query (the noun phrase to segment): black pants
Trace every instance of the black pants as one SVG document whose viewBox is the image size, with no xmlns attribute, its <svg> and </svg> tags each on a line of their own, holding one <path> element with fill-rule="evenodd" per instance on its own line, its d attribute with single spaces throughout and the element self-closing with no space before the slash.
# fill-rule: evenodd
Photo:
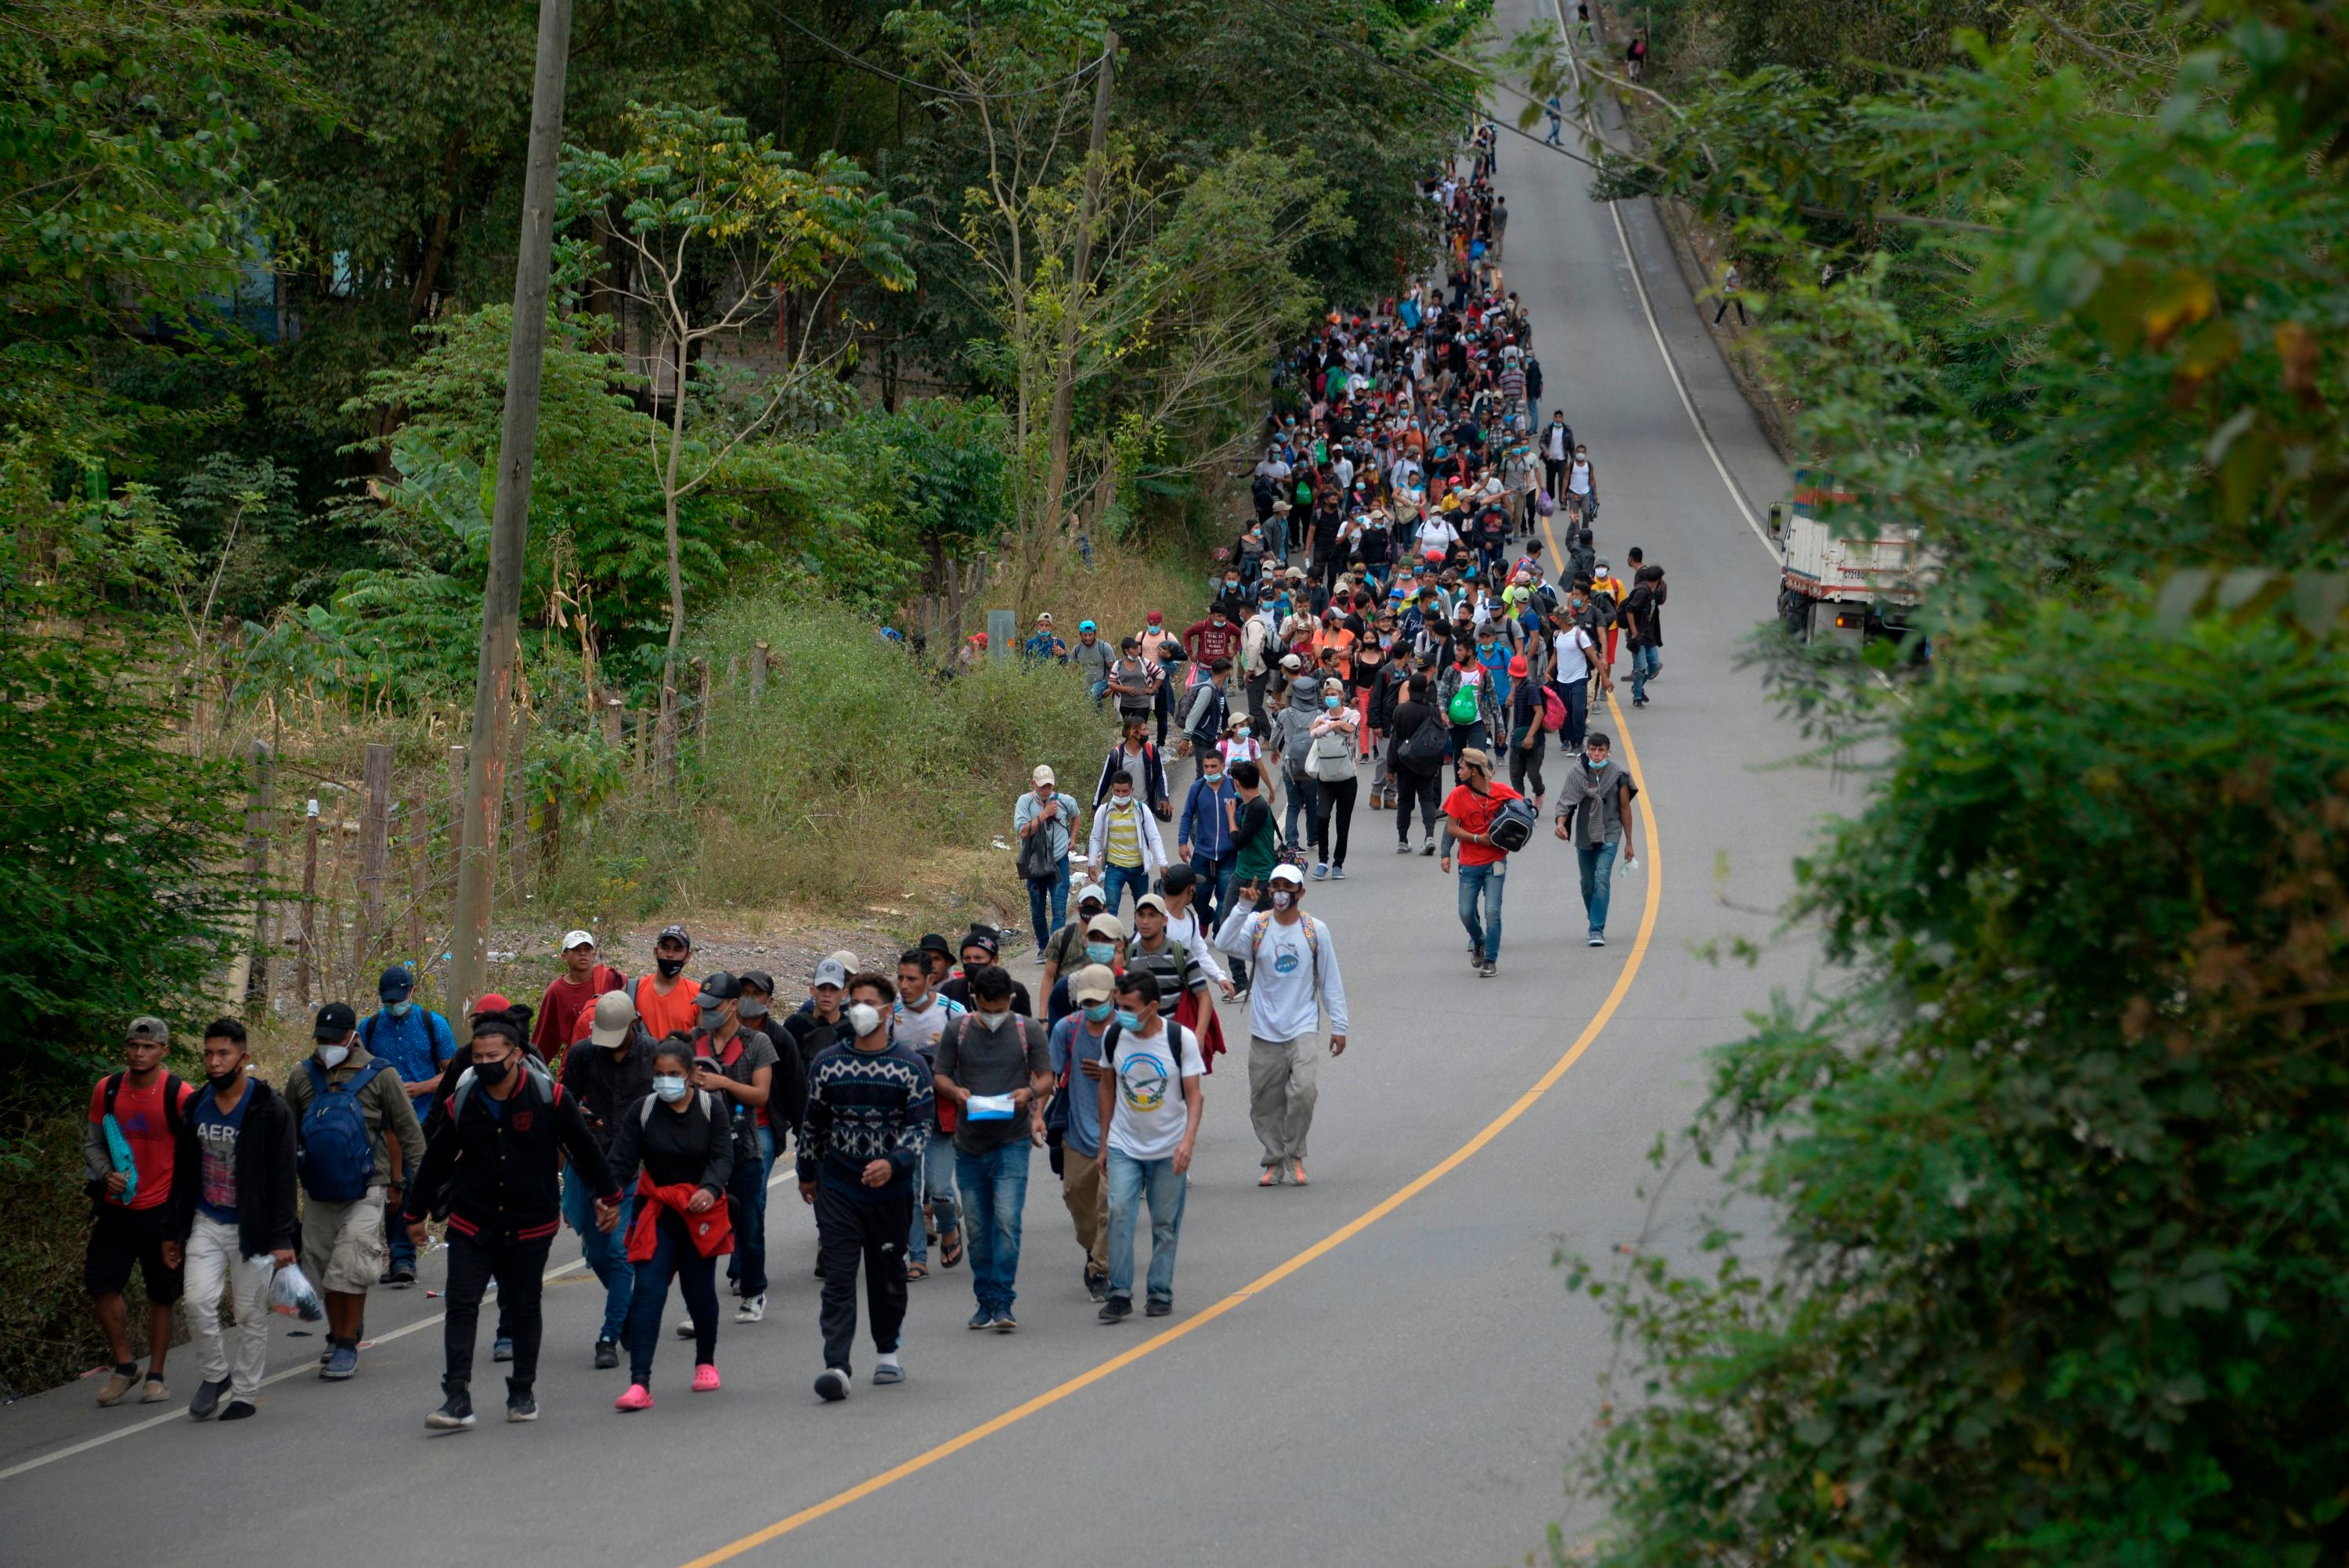
<svg viewBox="0 0 2349 1568">
<path fill-rule="evenodd" d="M 1544 477 L 1543 488 L 1549 492 L 1554 500 L 1560 499 L 1565 477 L 1568 465 L 1567 460 L 1545 457 L 1543 460 Z"/>
<path fill-rule="evenodd" d="M 913 1193 L 871 1198 L 848 1196 L 827 1184 L 818 1183 L 815 1206 L 824 1272 L 820 1318 L 826 1367 L 849 1370 L 857 1322 L 854 1293 L 858 1268 L 863 1264 L 874 1344 L 883 1352 L 896 1350 L 907 1301 L 905 1249 L 913 1218 Z"/>
<path fill-rule="evenodd" d="M 1314 603 L 1317 613 L 1326 607 L 1329 595 L 1334 592 L 1337 578 L 1344 573 L 1346 563 L 1345 559 L 1333 553 L 1327 555 L 1316 554 L 1311 562 L 1311 579 L 1316 591 Z"/>
<path fill-rule="evenodd" d="M 1537 724 L 1530 733 L 1533 743 L 1530 748 L 1513 744 L 1509 749 L 1509 776 L 1511 787 L 1525 795 L 1527 779 L 1532 783 L 1531 797 L 1546 796 L 1542 771 L 1547 748 L 1547 734 Z"/>
<path fill-rule="evenodd" d="M 1161 679 L 1153 699 L 1155 718 L 1156 745 L 1163 751 L 1166 746 L 1173 707 L 1173 678 Z"/>
<path fill-rule="evenodd" d="M 1245 690 L 1247 713 L 1252 729 L 1252 736 L 1260 740 L 1269 733 L 1269 724 L 1266 706 L 1267 691 L 1271 675 L 1268 670 L 1247 679 Z"/>
<path fill-rule="evenodd" d="M 513 1233 L 485 1230 L 469 1234 L 451 1227 L 448 1233 L 447 1305 L 444 1326 L 445 1390 L 470 1386 L 480 1306 L 492 1277 L 500 1291 L 500 1321 L 513 1341 L 511 1382 L 517 1390 L 533 1387 L 541 1343 L 543 1277 L 559 1221 L 531 1229 L 534 1233 L 525 1239 Z"/>
<path fill-rule="evenodd" d="M 1397 817 L 1399 842 L 1408 842 L 1411 818 L 1415 800 L 1421 815 L 1423 831 L 1433 836 L 1437 818 L 1441 775 L 1440 764 L 1438 770 L 1420 773 L 1397 766 L 1392 771 L 1398 799 Z"/>
<path fill-rule="evenodd" d="M 1741 325 L 1747 325 L 1747 318 L 1740 297 L 1733 295 L 1724 296 L 1714 318 L 1714 325 L 1720 325 L 1725 313 L 1733 305 L 1737 312 Z"/>
<path fill-rule="evenodd" d="M 1350 823 L 1358 794 L 1359 779 L 1353 775 L 1338 780 L 1320 779 L 1313 807 L 1313 837 L 1318 860 L 1342 868 L 1348 850 Z M 1334 820 L 1334 853 L 1331 839 Z"/>
</svg>

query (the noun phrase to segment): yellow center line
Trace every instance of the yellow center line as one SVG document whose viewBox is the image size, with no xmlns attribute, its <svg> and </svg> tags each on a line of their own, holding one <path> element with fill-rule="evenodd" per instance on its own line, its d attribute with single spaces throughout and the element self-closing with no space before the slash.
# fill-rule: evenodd
<svg viewBox="0 0 2349 1568">
<path fill-rule="evenodd" d="M 682 1568 L 713 1568 L 874 1495 L 1109 1377 L 1193 1333 L 1320 1258 L 1388 1216 L 1474 1157 L 1532 1108 L 1583 1056 L 1613 1017 L 1639 972 L 1651 945 L 1659 915 L 1661 882 L 1658 830 L 1649 791 L 1620 707 L 1609 691 L 1607 696 L 1629 771 L 1639 789 L 1638 806 L 1650 849 L 1641 921 L 1627 960 L 1608 995 L 1573 1043 L 1539 1079 L 1461 1147 L 1374 1207 L 1180 1324 L 1165 1328 L 1146 1340 L 944 1442 L 791 1515 L 690 1561 Z"/>
</svg>

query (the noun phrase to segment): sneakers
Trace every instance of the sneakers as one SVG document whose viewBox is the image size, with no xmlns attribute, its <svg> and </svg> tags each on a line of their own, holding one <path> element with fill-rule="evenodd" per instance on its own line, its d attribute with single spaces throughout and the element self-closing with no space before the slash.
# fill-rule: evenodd
<svg viewBox="0 0 2349 1568">
<path fill-rule="evenodd" d="M 648 1389 L 639 1383 L 633 1383 L 615 1401 L 616 1410 L 625 1413 L 639 1411 L 652 1408 L 655 1401 Z"/>
<path fill-rule="evenodd" d="M 1261 1188 L 1269 1188 L 1280 1184 L 1283 1179 L 1281 1168 L 1278 1164 L 1265 1165 L 1257 1184 Z"/>
<path fill-rule="evenodd" d="M 1015 1333 L 1019 1326 L 1009 1307 L 997 1309 L 993 1315 L 991 1327 L 999 1334 Z"/>
<path fill-rule="evenodd" d="M 1436 848 L 1434 841 L 1431 839 L 1428 842 L 1424 843 L 1419 852 L 1423 857 L 1431 858 L 1435 855 Z"/>
<path fill-rule="evenodd" d="M 1094 1273 L 1089 1264 L 1082 1270 L 1082 1280 L 1090 1299 L 1099 1303 L 1106 1298 L 1107 1289 L 1106 1275 Z"/>
<path fill-rule="evenodd" d="M 888 1386 L 900 1383 L 904 1380 L 905 1373 L 895 1351 L 880 1356 L 871 1379 L 874 1386 Z"/>
<path fill-rule="evenodd" d="M 224 1422 L 249 1418 L 257 1414 L 256 1406 L 245 1401 L 232 1401 L 221 1413 L 219 1419 Z"/>
<path fill-rule="evenodd" d="M 494 1340 L 492 1357 L 493 1362 L 509 1363 L 513 1359 L 512 1342 L 510 1336 L 500 1336 Z"/>
<path fill-rule="evenodd" d="M 698 1393 L 719 1391 L 721 1387 L 721 1380 L 718 1370 L 714 1364 L 703 1363 L 697 1366 L 692 1380 L 692 1391 Z"/>
<path fill-rule="evenodd" d="M 139 1380 L 138 1366 L 134 1363 L 116 1367 L 98 1392 L 97 1402 L 100 1407 L 111 1407 L 126 1397 Z"/>
<path fill-rule="evenodd" d="M 1104 1324 L 1115 1324 L 1123 1322 L 1132 1315 L 1133 1305 L 1129 1297 L 1112 1296 L 1107 1299 L 1097 1315 L 1098 1321 Z"/>
<path fill-rule="evenodd" d="M 1173 1309 L 1171 1299 L 1155 1297 L 1151 1297 L 1146 1300 L 1145 1315 L 1149 1317 L 1160 1317 L 1171 1315 Z"/>
<path fill-rule="evenodd" d="M 1326 862 L 1317 862 L 1312 871 L 1312 876 L 1314 880 L 1319 881 L 1327 880 L 1330 874 L 1330 865 Z"/>
<path fill-rule="evenodd" d="M 1398 842 L 1396 852 L 1400 855 L 1409 855 L 1413 852 L 1407 839 Z"/>
<path fill-rule="evenodd" d="M 1494 956 L 1486 955 L 1480 966 L 1478 972 L 1480 978 L 1491 978 L 1496 974 L 1497 961 Z"/>
<path fill-rule="evenodd" d="M 1469 965 L 1472 971 L 1481 973 L 1485 960 L 1482 951 L 1472 946 L 1468 951 Z"/>
<path fill-rule="evenodd" d="M 189 1414 L 192 1419 L 200 1421 L 212 1418 L 218 1410 L 222 1399 L 231 1386 L 229 1378 L 202 1381 L 190 1406 Z"/>
<path fill-rule="evenodd" d="M 448 1391 L 442 1405 L 425 1418 L 428 1428 L 436 1430 L 452 1430 L 471 1429 L 476 1425 L 476 1418 L 467 1389 L 460 1387 Z"/>
<path fill-rule="evenodd" d="M 346 1380 L 355 1376 L 358 1366 L 358 1353 L 355 1344 L 337 1344 L 332 1347 L 329 1358 L 320 1370 L 319 1377 L 326 1380 Z"/>
<path fill-rule="evenodd" d="M 739 1305 L 736 1319 L 737 1324 L 750 1324 L 762 1322 L 767 1300 L 765 1293 L 757 1295 L 743 1297 Z"/>
<path fill-rule="evenodd" d="M 969 1330 L 976 1331 L 985 1330 L 993 1325 L 994 1315 L 992 1309 L 980 1305 L 968 1321 L 967 1326 Z"/>
<path fill-rule="evenodd" d="M 167 1384 L 161 1377 L 150 1373 L 146 1379 L 140 1399 L 140 1403 L 150 1404 L 167 1402 L 171 1397 Z"/>
<path fill-rule="evenodd" d="M 1309 1184 L 1306 1171 L 1301 1159 L 1290 1161 L 1290 1180 L 1293 1184 L 1302 1187 Z"/>
<path fill-rule="evenodd" d="M 506 1418 L 511 1425 L 533 1421 L 538 1418 L 538 1409 L 532 1388 L 527 1386 L 518 1386 L 511 1377 L 508 1381 L 508 1398 L 506 1403 Z"/>
<path fill-rule="evenodd" d="M 828 1367 L 814 1380 L 814 1389 L 825 1402 L 839 1402 L 847 1398 L 850 1391 L 851 1378 L 849 1372 L 843 1368 Z"/>
<path fill-rule="evenodd" d="M 404 1288 L 415 1284 L 417 1277 L 414 1267 L 407 1263 L 393 1265 L 383 1277 L 381 1282 L 388 1284 L 395 1288 Z"/>
<path fill-rule="evenodd" d="M 618 1346 L 615 1341 L 600 1337 L 595 1343 L 594 1356 L 595 1369 L 603 1370 L 616 1368 L 618 1361 Z"/>
<path fill-rule="evenodd" d="M 675 1336 L 682 1341 L 695 1338 L 695 1329 L 689 1315 L 676 1326 Z"/>
<path fill-rule="evenodd" d="M 1605 944 L 1603 934 L 1597 932 L 1591 932 L 1588 939 L 1588 945 L 1594 948 L 1603 947 Z"/>
<path fill-rule="evenodd" d="M 1331 869 L 1331 875 L 1334 880 L 1346 880 L 1346 874 L 1343 865 L 1333 865 Z"/>
</svg>

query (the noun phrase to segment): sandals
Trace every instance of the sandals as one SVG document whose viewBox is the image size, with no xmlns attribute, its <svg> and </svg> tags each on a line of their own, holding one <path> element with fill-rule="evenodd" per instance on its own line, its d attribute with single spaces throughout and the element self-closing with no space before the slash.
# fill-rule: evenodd
<svg viewBox="0 0 2349 1568">
<path fill-rule="evenodd" d="M 961 1229 L 958 1225 L 942 1230 L 938 1242 L 941 1265 L 946 1268 L 955 1268 L 963 1260 L 964 1245 Z"/>
<path fill-rule="evenodd" d="M 929 1273 L 928 1266 L 925 1261 L 914 1260 L 906 1264 L 905 1277 L 909 1283 L 927 1279 Z"/>
</svg>

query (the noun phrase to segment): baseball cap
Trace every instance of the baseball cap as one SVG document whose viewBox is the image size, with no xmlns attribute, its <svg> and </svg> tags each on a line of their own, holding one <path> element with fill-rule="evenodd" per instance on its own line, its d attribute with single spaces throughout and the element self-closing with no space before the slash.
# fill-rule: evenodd
<svg viewBox="0 0 2349 1568">
<path fill-rule="evenodd" d="M 1302 657 L 1299 655 L 1292 653 L 1284 656 L 1281 662 L 1281 667 L 1289 670 L 1296 670 L 1302 667 Z"/>
<path fill-rule="evenodd" d="M 862 965 L 856 954 L 850 951 L 843 949 L 834 951 L 827 955 L 828 959 L 841 965 L 844 973 L 853 975 L 860 969 Z"/>
<path fill-rule="evenodd" d="M 680 924 L 670 924 L 661 929 L 656 936 L 656 946 L 659 941 L 673 939 L 688 947 L 692 945 L 691 941 L 685 928 Z"/>
<path fill-rule="evenodd" d="M 125 1033 L 126 1041 L 147 1041 L 168 1046 L 170 1037 L 169 1026 L 162 1019 L 150 1016 L 142 1016 L 130 1020 Z"/>
<path fill-rule="evenodd" d="M 1168 865 L 1161 875 L 1161 887 L 1169 896 L 1178 896 L 1195 886 L 1197 880 L 1196 872 L 1190 865 L 1178 861 Z"/>
<path fill-rule="evenodd" d="M 559 950 L 566 953 L 582 945 L 592 947 L 597 946 L 595 939 L 590 932 L 583 929 L 574 929 L 564 934 Z"/>
<path fill-rule="evenodd" d="M 510 1000 L 502 994 L 491 993 L 481 996 L 474 1005 L 473 1015 L 477 1017 L 491 1014 L 502 1014 L 510 1011 L 512 1006 Z"/>
<path fill-rule="evenodd" d="M 338 1042 L 347 1037 L 357 1027 L 357 1021 L 355 1010 L 347 1003 L 334 1002 L 323 1006 L 315 1016 L 314 1038 L 323 1042 Z"/>
<path fill-rule="evenodd" d="M 1163 612 L 1153 610 L 1146 613 L 1146 623 L 1153 624 L 1157 624 L 1163 623 Z"/>
<path fill-rule="evenodd" d="M 1115 914 L 1102 913 L 1088 922 L 1086 929 L 1088 935 L 1099 936 L 1112 942 L 1123 942 L 1130 934 L 1123 923 Z"/>
<path fill-rule="evenodd" d="M 740 995 L 740 983 L 733 973 L 721 970 L 711 974 L 702 981 L 697 999 L 697 1006 L 714 1007 L 728 1000 L 738 1000 Z"/>
<path fill-rule="evenodd" d="M 1081 632 L 1098 631 L 1096 624 L 1092 620 L 1088 619 L 1080 621 L 1078 629 Z"/>
<path fill-rule="evenodd" d="M 1050 611 L 1039 613 L 1036 618 L 1036 624 L 1051 624 L 1053 618 Z"/>
<path fill-rule="evenodd" d="M 1073 900 L 1080 908 L 1088 901 L 1106 905 L 1106 896 L 1102 887 L 1098 884 L 1088 882 L 1078 883 L 1072 893 Z"/>
<path fill-rule="evenodd" d="M 976 945 L 984 949 L 991 958 L 999 953 L 1000 943 L 999 934 L 993 928 L 974 924 L 965 934 L 959 944 L 960 947 L 967 948 Z"/>
<path fill-rule="evenodd" d="M 1052 769 L 1048 765 L 1040 764 L 1035 769 L 1031 776 L 1031 783 L 1035 785 L 1056 784 L 1056 776 Z"/>
<path fill-rule="evenodd" d="M 1157 892 L 1143 894 L 1137 902 L 1137 911 L 1145 908 L 1153 910 L 1164 916 L 1169 915 L 1170 912 L 1164 897 Z"/>
<path fill-rule="evenodd" d="M 848 978 L 848 970 L 834 958 L 827 957 L 817 964 L 814 969 L 812 982 L 815 986 L 830 985 L 838 988 L 844 988 Z"/>
<path fill-rule="evenodd" d="M 414 982 L 412 973 L 404 966 L 395 965 L 383 972 L 378 981 L 378 997 L 386 1003 L 404 1001 L 411 995 Z"/>
<path fill-rule="evenodd" d="M 595 1006 L 589 1037 L 594 1045 L 607 1048 L 619 1045 L 626 1038 L 638 1014 L 633 1002 L 625 991 L 613 991 L 599 996 Z"/>
<path fill-rule="evenodd" d="M 1489 756 L 1480 748 L 1467 747 L 1459 753 L 1459 761 L 1463 767 L 1474 766 L 1489 773 L 1492 769 Z"/>
<path fill-rule="evenodd" d="M 1070 977 L 1069 987 L 1071 999 L 1080 1004 L 1104 1002 L 1111 999 L 1114 992 L 1114 975 L 1107 965 L 1090 965 L 1080 968 Z"/>
<path fill-rule="evenodd" d="M 760 970 L 741 971 L 739 977 L 745 991 L 755 989 L 771 997 L 775 992 L 775 984 L 770 973 Z"/>
<path fill-rule="evenodd" d="M 1273 882 L 1285 882 L 1302 886 L 1304 880 L 1303 874 L 1299 868 L 1293 864 L 1284 862 L 1276 866 L 1272 872 L 1269 880 Z"/>
</svg>

